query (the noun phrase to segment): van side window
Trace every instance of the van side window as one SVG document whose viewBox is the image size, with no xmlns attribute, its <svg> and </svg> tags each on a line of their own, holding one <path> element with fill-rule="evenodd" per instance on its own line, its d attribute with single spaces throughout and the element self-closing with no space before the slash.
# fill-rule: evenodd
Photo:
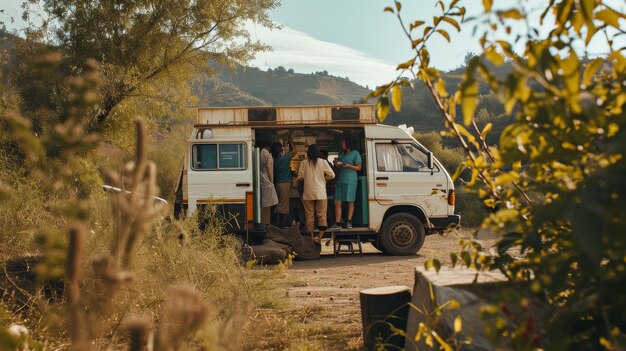
<svg viewBox="0 0 626 351">
<path fill-rule="evenodd" d="M 414 145 L 409 143 L 377 143 L 376 148 L 377 170 L 383 172 L 430 172 L 427 166 L 428 158 L 427 154 L 423 152 Z M 435 165 L 435 172 L 439 171 Z"/>
<path fill-rule="evenodd" d="M 245 147 L 245 143 L 215 143 L 213 144 L 194 144 L 192 147 L 192 169 L 197 170 L 235 170 L 246 169 Z"/>
</svg>

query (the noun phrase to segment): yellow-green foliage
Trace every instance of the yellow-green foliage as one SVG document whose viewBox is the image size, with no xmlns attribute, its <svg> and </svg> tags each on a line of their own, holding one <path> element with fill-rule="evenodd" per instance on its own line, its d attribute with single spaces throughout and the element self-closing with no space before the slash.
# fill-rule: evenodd
<svg viewBox="0 0 626 351">
<path fill-rule="evenodd" d="M 621 349 L 626 345 L 626 298 L 622 291 L 626 283 L 626 223 L 623 212 L 626 195 L 626 111 L 626 57 L 620 43 L 626 17 L 624 9 L 612 1 L 571 0 L 545 1 L 535 7 L 524 2 L 482 1 L 483 11 L 476 18 L 475 32 L 482 51 L 480 56 L 470 58 L 456 93 L 451 93 L 442 75 L 431 63 L 429 49 L 434 37 L 450 41 L 451 31 L 461 31 L 466 12 L 461 2 L 455 0 L 448 2 L 438 1 L 441 11 L 432 20 L 401 22 L 413 49 L 412 58 L 397 67 L 402 72 L 395 81 L 377 89 L 379 117 L 384 118 L 389 109 L 389 96 L 393 97 L 397 86 L 407 85 L 406 70 L 410 70 L 429 91 L 451 136 L 457 139 L 463 148 L 472 177 L 466 185 L 476 189 L 484 204 L 494 210 L 483 221 L 484 226 L 501 235 L 496 250 L 486 252 L 472 240 L 463 243 L 460 262 L 467 267 L 500 271 L 519 288 L 515 294 L 504 294 L 489 308 L 487 328 L 491 337 L 513 349 L 543 349 L 566 350 Z M 504 112 L 514 116 L 501 132 L 496 146 L 485 143 L 494 127 L 485 111 L 479 110 L 481 81 L 486 83 L 491 91 L 504 105 Z M 542 317 L 524 296 L 539 296 L 545 303 Z M 583 56 L 600 44 L 605 55 L 591 59 Z M 508 61 L 512 68 L 503 78 L 494 71 Z M 402 19 L 400 1 L 395 1 L 395 7 L 385 9 Z M 506 306 L 521 305 L 522 311 L 513 316 Z"/>
</svg>

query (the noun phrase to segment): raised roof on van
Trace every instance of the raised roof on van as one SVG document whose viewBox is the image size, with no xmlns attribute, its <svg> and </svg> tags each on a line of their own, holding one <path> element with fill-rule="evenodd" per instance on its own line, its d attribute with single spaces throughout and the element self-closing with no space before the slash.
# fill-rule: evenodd
<svg viewBox="0 0 626 351">
<path fill-rule="evenodd" d="M 376 124 L 374 105 L 368 104 L 360 104 L 356 105 L 334 105 L 312 106 L 257 106 L 235 107 L 198 107 L 197 125 L 218 126 L 248 126 L 301 125 L 332 124 Z"/>
</svg>

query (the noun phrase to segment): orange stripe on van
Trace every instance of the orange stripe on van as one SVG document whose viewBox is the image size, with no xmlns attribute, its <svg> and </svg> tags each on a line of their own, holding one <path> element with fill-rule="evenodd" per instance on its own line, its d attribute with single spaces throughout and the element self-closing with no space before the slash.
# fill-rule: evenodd
<svg viewBox="0 0 626 351">
<path fill-rule="evenodd" d="M 369 198 L 368 201 L 371 202 L 393 202 L 393 200 L 389 199 L 383 199 Z"/>
<path fill-rule="evenodd" d="M 202 204 L 205 203 L 214 203 L 218 204 L 223 203 L 245 203 L 245 199 L 212 199 L 208 200 L 204 199 L 200 199 L 195 202 L 198 203 Z"/>
<path fill-rule="evenodd" d="M 251 222 L 254 218 L 254 193 L 252 192 L 246 192 L 246 215 L 247 221 Z"/>
</svg>

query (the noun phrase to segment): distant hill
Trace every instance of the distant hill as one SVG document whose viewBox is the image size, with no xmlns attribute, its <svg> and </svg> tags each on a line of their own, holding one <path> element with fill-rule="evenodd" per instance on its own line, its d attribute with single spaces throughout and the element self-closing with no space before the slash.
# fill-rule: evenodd
<svg viewBox="0 0 626 351">
<path fill-rule="evenodd" d="M 414 81 L 414 88 L 403 88 L 403 95 L 402 110 L 399 112 L 391 112 L 384 123 L 393 125 L 406 124 L 414 127 L 420 131 L 425 131 L 440 130 L 444 128 L 444 120 L 436 106 L 430 93 L 423 82 L 418 81 Z M 510 117 L 505 115 L 503 104 L 498 97 L 490 93 L 489 86 L 481 82 L 479 90 L 479 103 L 477 107 L 477 123 L 490 121 L 496 125 L 506 121 L 500 120 Z M 465 72 L 465 67 L 461 67 L 454 70 L 444 73 L 444 79 L 449 92 L 454 93 L 462 79 Z M 498 78 L 503 79 L 512 69 L 509 63 L 498 67 L 492 67 L 494 73 Z"/>
<path fill-rule="evenodd" d="M 364 102 L 363 98 L 370 93 L 369 89 L 351 81 L 347 78 L 332 76 L 325 71 L 308 74 L 296 73 L 291 69 L 279 67 L 265 71 L 255 67 L 247 67 L 239 66 L 233 71 L 215 65 L 216 74 L 210 77 L 201 78 L 193 87 L 200 106 L 254 106 L 348 104 L 356 102 Z M 402 111 L 390 113 L 384 123 L 391 125 L 406 124 L 424 132 L 444 129 L 443 119 L 423 83 L 415 82 L 415 88 L 404 88 Z M 489 94 L 489 87 L 481 83 L 477 119 L 479 125 L 490 122 L 494 124 L 492 138 L 497 138 L 498 133 L 511 121 L 512 116 L 505 114 L 502 103 L 497 96 Z M 465 67 L 444 73 L 448 89 L 454 91 L 462 78 Z M 0 30 L 0 51 L 11 57 L 13 40 L 22 40 Z M 509 64 L 494 68 L 494 73 L 502 79 L 511 69 Z M 5 88 L 11 85 L 7 76 L 0 78 L 4 80 Z"/>
<path fill-rule="evenodd" d="M 369 90 L 345 78 L 331 76 L 324 72 L 313 74 L 294 73 L 281 67 L 274 70 L 263 71 L 254 67 L 239 67 L 233 72 L 219 67 L 217 75 L 200 81 L 194 86 L 200 106 L 206 106 L 279 105 L 312 105 L 335 104 L 350 104 L 365 97 L 369 92 Z"/>
<path fill-rule="evenodd" d="M 294 105 L 347 104 L 357 102 L 365 102 L 364 97 L 371 91 L 345 78 L 331 76 L 324 72 L 309 74 L 295 73 L 282 67 L 265 71 L 252 67 L 240 67 L 233 71 L 218 67 L 218 72 L 214 76 L 199 81 L 194 88 L 201 106 L 245 106 L 257 105 L 261 106 Z M 404 88 L 402 112 L 391 112 L 384 123 L 391 125 L 407 124 L 422 132 L 437 131 L 444 129 L 443 119 L 435 105 L 429 92 L 423 83 L 414 81 L 414 88 Z M 477 119 L 478 124 L 483 125 L 489 122 L 495 123 L 490 142 L 496 142 L 501 130 L 510 122 L 512 117 L 505 114 L 502 102 L 494 95 L 489 94 L 489 86 L 481 83 Z M 453 92 L 463 77 L 464 66 L 444 74 L 448 89 Z M 502 79 L 512 68 L 507 64 L 494 68 L 494 72 Z"/>
</svg>

